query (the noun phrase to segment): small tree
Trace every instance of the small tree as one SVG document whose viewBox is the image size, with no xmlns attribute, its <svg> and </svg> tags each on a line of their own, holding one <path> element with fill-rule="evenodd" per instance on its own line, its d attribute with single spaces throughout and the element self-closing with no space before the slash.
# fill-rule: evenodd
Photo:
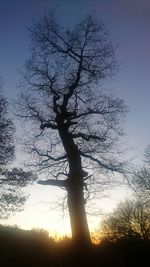
<svg viewBox="0 0 150 267">
<path fill-rule="evenodd" d="M 30 32 L 33 47 L 32 48 L 31 58 L 27 61 L 25 65 L 23 89 L 18 102 L 17 108 L 17 112 L 20 117 L 30 121 L 30 130 L 31 138 L 28 142 L 28 146 L 29 152 L 38 158 L 32 158 L 32 166 L 44 172 L 46 169 L 53 178 L 39 182 L 39 184 L 57 186 L 66 190 L 67 192 L 68 205 L 71 223 L 72 235 L 73 240 L 81 244 L 90 243 L 90 238 L 85 209 L 86 198 L 85 193 L 89 191 L 91 183 L 97 181 L 97 188 L 102 187 L 103 181 L 98 181 L 92 174 L 95 172 L 101 174 L 101 180 L 104 173 L 117 171 L 122 172 L 123 163 L 117 158 L 118 144 L 118 140 L 122 133 L 119 126 L 120 120 L 126 111 L 123 101 L 110 95 L 104 94 L 100 89 L 100 82 L 114 74 L 116 70 L 116 62 L 114 58 L 114 50 L 103 24 L 97 22 L 95 18 L 91 15 L 88 16 L 74 27 L 65 29 L 56 22 L 54 13 L 50 12 L 38 22 L 34 24 Z"/>
<path fill-rule="evenodd" d="M 148 165 L 149 167 L 150 165 L 150 145 L 146 147 L 144 155 L 145 159 L 145 161 Z"/>
<path fill-rule="evenodd" d="M 17 211 L 21 211 L 26 200 L 27 196 L 23 195 L 21 191 L 20 192 L 20 187 L 26 186 L 30 181 L 36 179 L 31 172 L 27 172 L 17 168 L 10 169 L 8 166 L 14 159 L 14 130 L 15 128 L 13 123 L 9 116 L 8 107 L 8 103 L 5 97 L 1 93 L 0 98 L 0 219 L 6 219 Z"/>
<path fill-rule="evenodd" d="M 15 213 L 23 210 L 24 205 L 27 199 L 27 194 L 24 194 L 22 190 L 21 189 L 36 180 L 37 180 L 37 178 L 32 172 L 28 171 L 24 171 L 24 170 L 20 168 L 16 168 L 10 169 L 6 168 L 1 171 L 0 176 L 0 219 L 6 219 Z"/>
<path fill-rule="evenodd" d="M 143 200 L 148 201 L 150 202 L 150 196 L 149 198 L 150 188 L 150 148 L 149 146 L 145 149 L 144 158 L 144 162 L 145 162 L 144 166 L 137 169 L 133 171 L 133 173 L 131 177 L 132 179 L 131 178 L 132 185 L 135 190 L 136 194 L 141 195 L 139 196 L 143 198 Z"/>
<path fill-rule="evenodd" d="M 14 145 L 13 140 L 14 126 L 8 115 L 8 106 L 7 101 L 1 94 L 0 96 L 0 171 L 14 158 Z"/>
<path fill-rule="evenodd" d="M 102 231 L 103 235 L 110 238 L 111 239 L 116 240 L 120 238 L 128 238 L 137 237 L 145 239 L 149 239 L 150 237 L 150 205 L 147 205 L 149 204 L 141 201 L 143 200 L 138 199 L 136 200 L 129 200 L 119 204 L 115 211 L 108 218 L 102 222 Z"/>
</svg>

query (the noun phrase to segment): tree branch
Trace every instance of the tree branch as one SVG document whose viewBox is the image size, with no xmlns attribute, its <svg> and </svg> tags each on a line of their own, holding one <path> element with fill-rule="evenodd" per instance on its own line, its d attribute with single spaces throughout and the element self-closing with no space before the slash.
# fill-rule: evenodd
<svg viewBox="0 0 150 267">
<path fill-rule="evenodd" d="M 59 128 L 54 124 L 53 124 L 50 122 L 44 122 L 46 123 L 41 123 L 40 129 L 43 130 L 46 128 L 57 129 Z"/>
<path fill-rule="evenodd" d="M 47 157 L 47 160 L 52 160 L 56 162 L 60 161 L 64 159 L 67 159 L 67 154 L 60 156 L 56 158 L 55 158 L 48 154 L 48 152 L 45 154 L 41 153 L 34 145 L 34 148 L 31 150 L 35 152 L 40 156 Z"/>
<path fill-rule="evenodd" d="M 66 95 L 65 93 L 64 96 L 63 102 L 61 106 L 61 108 L 62 112 L 66 111 L 66 108 L 68 104 L 69 99 L 70 99 L 74 92 L 74 89 L 77 87 L 80 80 L 82 68 L 82 54 L 80 60 L 80 62 L 79 63 L 77 72 L 75 81 L 69 86 L 69 91 Z"/>
<path fill-rule="evenodd" d="M 75 138 L 81 138 L 85 140 L 86 141 L 90 141 L 91 139 L 96 140 L 100 140 L 98 141 L 102 142 L 106 141 L 106 138 L 97 136 L 98 135 L 94 135 L 90 134 L 91 135 L 85 134 L 80 132 L 80 133 L 75 134 L 71 134 L 72 137 Z"/>
<path fill-rule="evenodd" d="M 67 187 L 68 179 L 64 180 L 57 180 L 53 179 L 49 179 L 47 180 L 39 180 L 37 183 L 41 185 L 49 185 L 54 186 L 65 187 L 66 188 Z"/>
<path fill-rule="evenodd" d="M 118 172 L 122 173 L 125 171 L 122 169 L 123 163 L 114 164 L 109 162 L 110 163 L 106 164 L 102 162 L 98 159 L 92 156 L 93 155 L 86 154 L 80 151 L 80 155 L 93 161 L 97 163 L 98 163 L 99 166 L 110 171 L 114 172 Z"/>
</svg>

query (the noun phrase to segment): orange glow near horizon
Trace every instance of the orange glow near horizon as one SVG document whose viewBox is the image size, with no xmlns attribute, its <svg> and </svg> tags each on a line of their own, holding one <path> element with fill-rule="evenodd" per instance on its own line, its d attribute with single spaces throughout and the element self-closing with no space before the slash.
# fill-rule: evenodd
<svg viewBox="0 0 150 267">
<path fill-rule="evenodd" d="M 43 229 L 48 231 L 49 235 L 57 239 L 66 236 L 71 236 L 70 221 L 68 214 L 67 207 L 66 208 L 64 214 L 63 213 L 62 206 L 59 205 L 59 203 L 62 199 L 63 195 L 61 195 L 61 190 L 55 191 L 48 187 L 44 187 L 39 185 L 35 185 L 28 188 L 28 192 L 30 193 L 30 197 L 26 203 L 24 211 L 20 212 L 15 215 L 4 221 L 0 221 L 1 224 L 10 225 L 17 225 L 19 228 L 27 230 L 36 229 Z M 113 210 L 118 200 L 116 199 L 118 198 L 123 200 L 125 197 L 129 196 L 124 189 L 119 189 L 119 192 L 115 191 L 115 200 L 114 198 L 114 194 L 108 199 L 104 198 L 96 202 L 94 206 L 100 211 L 100 214 L 95 216 L 88 216 L 88 221 L 90 232 L 93 233 L 99 228 L 100 223 L 103 218 L 101 215 L 101 211 L 105 211 L 107 213 Z"/>
<path fill-rule="evenodd" d="M 64 232 L 60 232 L 54 231 L 56 232 L 48 231 L 48 229 L 36 227 L 31 228 L 23 227 L 24 228 L 17 226 L 19 225 L 13 225 L 5 224 L 3 225 L 7 227 L 11 227 L 15 229 L 16 228 L 27 231 L 34 231 L 38 233 L 38 232 L 41 233 L 43 232 L 43 234 L 45 233 L 50 237 L 48 238 L 52 238 L 57 242 L 62 241 L 66 238 L 70 238 L 71 240 L 71 232 L 69 231 Z M 93 231 L 89 234 L 91 234 L 91 239 L 93 244 L 99 244 L 101 240 L 100 236 L 101 236 L 100 232 L 96 231 Z"/>
<path fill-rule="evenodd" d="M 57 213 L 52 215 L 53 214 L 49 214 L 45 213 L 45 215 L 42 214 L 44 213 L 40 211 L 40 212 L 36 214 L 36 210 L 34 210 L 34 213 L 29 211 L 27 212 L 18 213 L 18 215 L 13 217 L 12 217 L 4 222 L 1 221 L 1 223 L 8 226 L 17 227 L 21 229 L 27 230 L 44 231 L 48 232 L 49 237 L 51 237 L 56 241 L 62 240 L 63 238 L 67 237 L 71 237 L 70 220 L 68 216 L 64 217 L 66 218 L 61 218 Z M 93 220 L 89 219 L 89 226 L 93 242 L 94 243 L 98 243 L 97 240 L 97 236 L 95 235 L 96 231 L 95 230 L 97 227 L 99 220 L 100 219 L 94 220 L 94 217 Z"/>
</svg>

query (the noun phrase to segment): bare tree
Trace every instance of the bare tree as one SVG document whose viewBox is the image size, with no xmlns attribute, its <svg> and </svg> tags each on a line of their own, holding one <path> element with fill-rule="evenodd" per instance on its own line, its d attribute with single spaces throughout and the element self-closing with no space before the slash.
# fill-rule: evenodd
<svg viewBox="0 0 150 267">
<path fill-rule="evenodd" d="M 26 62 L 23 77 L 23 89 L 18 100 L 17 111 L 19 116 L 29 122 L 30 130 L 30 137 L 27 144 L 29 153 L 33 155 L 32 160 L 32 167 L 37 167 L 38 170 L 47 171 L 52 178 L 45 180 L 40 180 L 38 184 L 57 186 L 67 191 L 67 199 L 71 223 L 72 235 L 73 240 L 81 244 L 90 243 L 90 238 L 85 209 L 85 205 L 90 189 L 90 185 L 97 180 L 93 175 L 93 172 L 101 174 L 101 177 L 107 173 L 116 171 L 121 172 L 123 168 L 123 162 L 119 160 L 119 138 L 122 134 L 120 127 L 120 121 L 125 113 L 126 108 L 122 100 L 106 94 L 100 88 L 100 82 L 113 75 L 116 71 L 117 65 L 114 56 L 114 50 L 104 26 L 102 23 L 98 23 L 92 14 L 88 16 L 74 27 L 65 29 L 56 22 L 54 13 L 50 12 L 41 18 L 30 30 L 30 34 L 32 42 L 31 58 Z M 102 185 L 100 179 L 97 184 L 101 187 Z"/>
<path fill-rule="evenodd" d="M 133 188 L 137 191 L 135 192 L 139 194 L 145 198 L 145 201 L 150 201 L 149 195 L 150 189 L 150 146 L 149 146 L 145 149 L 144 158 L 144 166 L 140 167 L 137 169 L 133 171 L 132 178 L 132 182 Z"/>
<path fill-rule="evenodd" d="M 150 145 L 146 147 L 144 155 L 145 159 L 145 161 L 148 165 L 149 167 L 150 165 Z"/>
<path fill-rule="evenodd" d="M 107 237 L 113 240 L 116 240 L 120 238 L 128 238 L 137 237 L 145 239 L 149 239 L 150 237 L 150 206 L 149 204 L 144 202 L 140 199 L 135 199 L 137 200 L 128 200 L 119 204 L 115 211 L 108 218 L 103 221 L 101 226 L 102 234 Z"/>
</svg>

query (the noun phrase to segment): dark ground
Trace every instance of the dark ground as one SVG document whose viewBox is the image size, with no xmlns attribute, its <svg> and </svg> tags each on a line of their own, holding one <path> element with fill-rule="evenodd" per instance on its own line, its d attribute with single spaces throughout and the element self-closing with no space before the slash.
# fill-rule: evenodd
<svg viewBox="0 0 150 267">
<path fill-rule="evenodd" d="M 102 242 L 98 245 L 93 245 L 90 249 L 79 248 L 74 246 L 69 239 L 57 242 L 50 238 L 43 232 L 28 231 L 22 230 L 16 228 L 0 226 L 0 266 L 3 267 L 50 267 L 78 267 L 82 266 L 103 267 L 131 267 L 137 266 L 146 267 L 150 266 L 150 240 L 142 240 L 135 238 L 118 240 L 115 244 L 107 240 Z"/>
</svg>

